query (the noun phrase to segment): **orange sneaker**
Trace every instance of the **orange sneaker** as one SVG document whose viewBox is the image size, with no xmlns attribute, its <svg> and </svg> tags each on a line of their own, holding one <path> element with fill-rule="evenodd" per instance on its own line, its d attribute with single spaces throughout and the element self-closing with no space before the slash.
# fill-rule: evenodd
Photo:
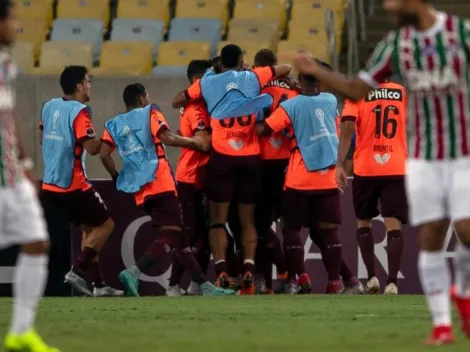
<svg viewBox="0 0 470 352">
<path fill-rule="evenodd" d="M 242 288 L 240 294 L 241 295 L 254 295 L 255 293 L 255 287 L 254 283 L 253 276 L 248 270 L 244 275 L 242 281 Z"/>
<path fill-rule="evenodd" d="M 220 273 L 218 277 L 217 276 L 216 285 L 217 287 L 226 289 L 229 288 L 230 284 L 229 278 L 227 274 L 225 272 L 221 272 L 223 273 Z"/>
<path fill-rule="evenodd" d="M 287 280 L 288 278 L 288 272 L 286 272 L 282 274 L 278 274 L 277 277 L 280 280 Z"/>
<path fill-rule="evenodd" d="M 438 326 L 433 328 L 431 335 L 425 342 L 426 345 L 435 346 L 445 345 L 449 344 L 453 344 L 455 341 L 455 339 L 452 332 L 452 327 L 450 326 Z"/>
<path fill-rule="evenodd" d="M 271 289 L 267 288 L 266 293 L 264 294 L 269 295 L 274 295 L 274 291 Z"/>
</svg>

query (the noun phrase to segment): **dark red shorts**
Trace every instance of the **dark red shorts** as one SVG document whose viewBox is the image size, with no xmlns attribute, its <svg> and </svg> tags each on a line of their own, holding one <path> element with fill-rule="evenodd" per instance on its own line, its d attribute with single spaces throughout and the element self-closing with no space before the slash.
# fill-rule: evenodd
<svg viewBox="0 0 470 352">
<path fill-rule="evenodd" d="M 213 151 L 207 166 L 208 171 L 206 188 L 207 192 L 207 196 L 209 200 L 217 203 L 230 203 L 235 197 L 238 203 L 247 204 L 256 204 L 260 190 L 261 178 L 261 160 L 259 155 L 249 156 L 231 156 L 218 153 Z"/>
<path fill-rule="evenodd" d="M 180 201 L 182 213 L 183 223 L 184 227 L 196 229 L 200 228 L 205 226 L 207 222 L 207 214 L 204 194 L 202 190 L 197 189 L 195 184 L 179 182 L 177 184 L 178 192 L 178 196 Z"/>
<path fill-rule="evenodd" d="M 398 219 L 405 225 L 408 219 L 408 208 L 405 187 L 404 176 L 378 177 L 368 177 L 355 175 L 352 183 L 354 208 L 357 219 L 362 220 L 366 220 L 374 218 L 379 215 L 383 217 L 393 217 Z"/>
<path fill-rule="evenodd" d="M 165 192 L 155 195 L 146 197 L 143 205 L 146 212 L 151 218 L 151 223 L 153 227 L 168 226 L 175 226 L 182 227 L 182 214 L 180 204 L 178 198 L 174 192 L 170 191 L 171 192 Z"/>
<path fill-rule="evenodd" d="M 317 223 L 341 224 L 342 215 L 341 212 L 341 202 L 339 190 L 335 189 L 316 191 L 305 191 L 288 188 L 284 190 L 282 204 L 282 216 L 285 228 L 295 230 L 299 230 L 303 227 L 317 227 Z"/>
<path fill-rule="evenodd" d="M 41 196 L 45 204 L 62 209 L 67 213 L 72 223 L 77 226 L 84 225 L 88 227 L 97 227 L 101 225 L 110 218 L 110 216 L 102 199 L 98 192 L 92 188 L 85 191 L 79 190 L 62 193 L 43 190 Z"/>
</svg>

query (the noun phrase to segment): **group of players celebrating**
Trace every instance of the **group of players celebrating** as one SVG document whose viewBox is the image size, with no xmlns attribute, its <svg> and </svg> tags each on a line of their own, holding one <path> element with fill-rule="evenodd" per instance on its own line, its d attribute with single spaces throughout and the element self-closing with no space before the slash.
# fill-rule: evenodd
<svg viewBox="0 0 470 352">
<path fill-rule="evenodd" d="M 99 269 L 99 254 L 114 226 L 102 199 L 85 177 L 83 158 L 85 154 L 98 155 L 120 191 L 134 194 L 137 206 L 142 206 L 151 217 L 157 237 L 137 263 L 118 274 L 128 293 L 138 297 L 139 275 L 167 255 L 174 255 L 171 287 L 176 289 L 184 269 L 191 273 L 191 291 L 211 296 L 234 295 L 232 277 L 240 274 L 240 294 L 255 294 L 255 273 L 264 275 L 269 288 L 269 268 L 273 262 L 288 293 L 310 292 L 310 279 L 305 271 L 303 246 L 298 233 L 303 226 L 309 229 L 312 240 L 319 246 L 328 275 L 327 293 L 362 292 L 363 288 L 342 259 L 337 228 L 341 221 L 340 196 L 347 182 L 347 155 L 355 132 L 353 196 L 357 219 L 357 239 L 370 277 L 364 290 L 378 293 L 380 285 L 375 275 L 371 221 L 380 211 L 385 220 L 388 239 L 389 278 L 384 292 L 398 294 L 396 279 L 403 247 L 401 227 L 409 215 L 411 224 L 417 226 L 420 236 L 419 275 L 433 320 L 433 329 L 427 343 L 433 345 L 452 344 L 451 296 L 459 312 L 465 336 L 470 335 L 470 186 L 467 180 L 470 169 L 470 102 L 470 22 L 435 10 L 424 0 L 384 0 L 384 7 L 398 22 L 399 28 L 391 32 L 376 48 L 364 70 L 353 80 L 336 73 L 326 64 L 303 54 L 293 58 L 299 81 L 288 79 L 291 65 L 277 65 L 274 53 L 261 49 L 251 70 L 245 66 L 241 48 L 230 44 L 222 49 L 218 63 L 195 59 L 187 68 L 191 85 L 174 98 L 173 107 L 181 109 L 179 133 L 173 133 L 158 106 L 153 104 L 141 83 L 127 86 L 122 94 L 127 111 L 107 121 L 101 140 L 95 137 L 90 108 L 84 105 L 90 98 L 90 81 L 85 67 L 71 66 L 64 69 L 60 81 L 65 96 L 47 102 L 42 109 L 41 123 L 44 170 L 42 189 L 45 203 L 65 209 L 83 232 L 82 248 L 65 280 L 87 296 L 122 295 L 104 282 Z M 33 329 L 36 305 L 42 295 L 47 274 L 47 233 L 30 172 L 33 166 L 23 150 L 13 117 L 14 99 L 11 83 L 15 75 L 8 54 L 2 52 L 0 59 L 5 74 L 1 76 L 3 95 L 2 125 L 1 208 L 9 220 L 1 225 L 0 245 L 22 244 L 14 285 L 15 298 L 11 328 L 5 340 L 6 351 L 56 352 L 46 345 Z M 452 221 L 460 242 L 456 251 L 454 288 L 442 249 L 447 221 Z M 0 15 L 3 47 L 13 43 L 16 23 L 14 7 L 10 1 L 1 0 Z M 165 146 L 182 147 L 175 179 L 165 153 Z M 338 130 L 337 101 L 332 92 L 338 92 L 353 100 L 347 100 Z M 215 286 L 205 278 L 210 252 L 213 256 L 217 278 Z M 271 223 L 281 217 L 284 245 L 271 230 Z M 407 86 L 408 98 L 402 86 L 385 81 L 393 73 L 399 74 Z M 407 163 L 405 117 L 412 126 Z M 124 165 L 119 173 L 110 154 L 117 150 Z M 226 226 L 229 222 L 240 258 L 235 257 Z M 204 199 L 208 199 L 208 237 L 203 207 Z M 93 293 L 88 287 L 87 278 L 94 283 Z"/>
</svg>

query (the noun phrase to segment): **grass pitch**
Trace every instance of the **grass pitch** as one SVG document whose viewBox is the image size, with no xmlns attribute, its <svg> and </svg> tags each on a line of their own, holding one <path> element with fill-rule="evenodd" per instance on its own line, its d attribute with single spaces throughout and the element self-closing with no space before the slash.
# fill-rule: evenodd
<svg viewBox="0 0 470 352">
<path fill-rule="evenodd" d="M 193 297 L 170 298 L 166 297 L 138 298 L 49 298 L 42 301 L 37 322 L 37 329 L 47 341 L 67 352 L 138 352 L 142 351 L 173 352 L 244 352 L 262 351 L 271 352 L 312 351 L 319 352 L 350 351 L 409 352 L 426 351 L 434 348 L 422 346 L 422 342 L 430 331 L 430 320 L 423 296 L 316 296 L 245 296 L 213 298 Z M 8 325 L 11 308 L 11 299 L 2 298 L 0 302 L 0 336 L 4 335 Z M 470 351 L 470 342 L 456 328 L 457 344 L 451 347 L 438 347 L 438 351 Z"/>
</svg>

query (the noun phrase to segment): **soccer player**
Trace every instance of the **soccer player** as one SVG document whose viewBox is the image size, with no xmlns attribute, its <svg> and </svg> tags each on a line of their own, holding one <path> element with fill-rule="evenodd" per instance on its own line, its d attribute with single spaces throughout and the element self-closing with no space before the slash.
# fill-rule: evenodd
<svg viewBox="0 0 470 352">
<path fill-rule="evenodd" d="M 208 241 L 208 233 L 206 223 L 204 186 L 206 179 L 206 172 L 205 168 L 210 155 L 194 149 L 183 147 L 177 165 L 175 177 L 177 182 L 177 188 L 183 216 L 183 236 L 186 236 L 204 274 L 207 270 L 210 258 L 210 251 Z M 204 138 L 209 138 L 210 128 L 210 119 L 204 102 L 200 100 L 189 104 L 180 109 L 180 120 L 179 127 L 180 135 L 184 137 L 202 136 Z M 174 254 L 172 264 L 172 269 L 167 296 L 180 296 L 180 282 L 184 269 Z M 193 60 L 188 64 L 187 75 L 191 84 L 197 79 L 201 78 L 205 71 L 212 66 L 211 62 L 204 60 Z M 188 294 L 193 295 L 203 294 L 197 282 L 192 281 L 188 290 Z"/>
<path fill-rule="evenodd" d="M 11 323 L 4 342 L 5 351 L 60 352 L 57 349 L 47 346 L 35 331 L 33 327 L 36 315 L 37 306 L 43 295 L 47 280 L 48 270 L 48 259 L 49 241 L 45 222 L 35 186 L 37 182 L 32 172 L 34 166 L 30 157 L 25 153 L 18 127 L 18 122 L 15 116 L 15 96 L 14 83 L 17 71 L 7 50 L 9 46 L 15 42 L 17 30 L 19 26 L 16 9 L 12 1 L 0 0 L 0 43 L 2 50 L 0 57 L 0 65 L 3 73 L 0 79 L 0 93 L 2 97 L 2 108 L 0 114 L 0 211 L 1 215 L 0 228 L 0 248 L 12 245 L 20 245 L 20 250 L 13 276 L 13 290 L 14 296 Z"/>
<path fill-rule="evenodd" d="M 139 278 L 142 272 L 149 268 L 162 259 L 173 250 L 177 253 L 180 262 L 191 275 L 193 281 L 200 285 L 204 295 L 224 295 L 233 294 L 233 290 L 226 290 L 217 288 L 205 279 L 204 274 L 192 253 L 188 239 L 183 235 L 181 210 L 176 191 L 176 187 L 171 168 L 166 157 L 164 145 L 197 149 L 202 150 L 208 150 L 210 146 L 209 141 L 197 135 L 191 138 L 180 136 L 171 132 L 165 118 L 156 105 L 150 104 L 148 93 L 143 85 L 137 83 L 129 85 L 124 89 L 123 98 L 126 108 L 126 112 L 106 121 L 102 138 L 103 142 L 100 153 L 103 164 L 111 176 L 116 182 L 118 190 L 134 194 L 137 206 L 142 206 L 151 218 L 152 224 L 157 230 L 157 238 L 149 247 L 146 252 L 137 263 L 119 274 L 119 279 L 126 287 L 129 294 L 138 297 Z M 123 167 L 119 175 L 111 155 L 116 148 L 123 161 Z"/>
<path fill-rule="evenodd" d="M 301 85 L 301 94 L 280 104 L 279 108 L 262 124 L 258 124 L 257 129 L 258 133 L 265 135 L 287 129 L 292 138 L 292 149 L 285 179 L 282 207 L 283 231 L 289 266 L 289 275 L 297 274 L 301 293 L 309 293 L 311 289 L 310 279 L 305 269 L 303 245 L 300 238 L 300 230 L 304 226 L 316 229 L 316 236 L 321 237 L 324 247 L 322 254 L 327 269 L 329 281 L 327 287 L 327 293 L 340 293 L 343 289 L 340 278 L 341 256 L 341 244 L 337 233 L 341 218 L 340 194 L 335 179 L 335 170 L 338 142 L 335 119 L 337 110 L 337 101 L 335 96 L 324 92 L 324 87 L 320 86 L 314 77 L 302 74 L 299 78 Z"/>
<path fill-rule="evenodd" d="M 406 112 L 407 100 L 405 88 L 398 84 L 390 82 L 383 82 L 374 90 L 370 91 L 367 97 L 357 102 L 346 99 L 343 111 L 338 160 L 346 161 L 355 130 L 357 135 L 354 156 L 353 202 L 357 220 L 356 236 L 368 274 L 368 281 L 366 285 L 366 291 L 372 294 L 380 292 L 380 284 L 375 272 L 374 239 L 372 233 L 372 219 L 380 214 L 384 219 L 387 235 L 388 268 L 389 274 L 384 294 L 398 295 L 397 276 L 399 271 L 403 249 L 403 243 L 401 227 L 407 222 L 408 209 L 406 200 L 404 176 L 407 153 L 406 130 Z M 340 175 L 347 172 L 338 169 Z M 378 209 L 380 201 L 380 212 Z"/>
<path fill-rule="evenodd" d="M 82 66 L 67 66 L 60 75 L 60 82 L 64 96 L 50 100 L 43 105 L 40 124 L 44 171 L 42 190 L 45 203 L 66 210 L 72 223 L 89 229 L 80 254 L 76 258 L 71 271 L 66 274 L 65 281 L 82 293 L 89 296 L 120 295 L 121 293 L 102 283 L 98 276 L 92 280 L 96 285 L 93 294 L 88 288 L 85 278 L 96 257 L 114 228 L 114 222 L 110 217 L 102 199 L 86 178 L 85 167 L 84 163 L 86 152 L 93 156 L 98 154 L 102 143 L 96 137 L 91 117 L 91 109 L 84 104 L 90 100 L 91 83 L 86 68 Z"/>
<path fill-rule="evenodd" d="M 391 32 L 376 48 L 366 69 L 360 72 L 359 77 L 351 79 L 324 69 L 307 55 L 300 55 L 295 58 L 295 63 L 300 72 L 313 75 L 347 97 L 357 100 L 367 96 L 371 89 L 375 88 L 394 72 L 398 73 L 407 88 L 408 98 L 408 121 L 413 128 L 411 138 L 408 143 L 410 147 L 405 180 L 411 223 L 419 227 L 421 252 L 419 256 L 418 267 L 421 282 L 433 320 L 433 330 L 427 342 L 433 345 L 454 343 L 449 292 L 451 278 L 443 249 L 448 220 L 452 220 L 459 240 L 455 261 L 455 277 L 456 283 L 455 302 L 460 314 L 464 334 L 470 337 L 470 185 L 467 178 L 470 170 L 469 149 L 470 122 L 469 91 L 470 25 L 470 21 L 436 11 L 426 0 L 385 0 L 383 6 L 398 23 L 398 29 Z M 346 182 L 344 173 L 341 182 Z"/>
<path fill-rule="evenodd" d="M 213 150 L 208 165 L 208 182 L 207 195 L 210 202 L 210 230 L 209 237 L 218 280 L 224 288 L 229 284 L 225 259 L 225 253 L 227 246 L 226 227 L 228 208 L 235 194 L 238 202 L 240 221 L 242 228 L 244 262 L 242 294 L 254 294 L 253 277 L 257 236 L 254 221 L 255 204 L 260 187 L 260 149 L 257 135 L 254 131 L 256 113 L 272 103 L 272 99 L 265 95 L 259 95 L 261 90 L 268 82 L 277 77 L 286 76 L 290 71 L 290 65 L 258 68 L 251 70 L 243 70 L 243 52 L 237 45 L 225 45 L 220 54 L 221 74 L 216 74 L 210 69 L 202 78 L 194 83 L 186 90 L 179 93 L 173 101 L 173 107 L 180 108 L 189 102 L 203 98 L 207 104 L 211 120 Z"/>
</svg>

